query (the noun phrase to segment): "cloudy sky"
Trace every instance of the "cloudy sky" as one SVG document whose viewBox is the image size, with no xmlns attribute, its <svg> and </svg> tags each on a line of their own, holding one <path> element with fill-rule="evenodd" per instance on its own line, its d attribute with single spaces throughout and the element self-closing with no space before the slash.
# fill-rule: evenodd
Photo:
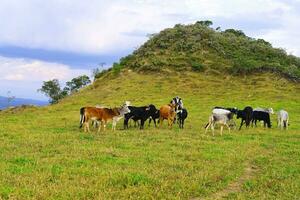
<svg viewBox="0 0 300 200">
<path fill-rule="evenodd" d="M 147 34 L 156 33 L 163 29 L 179 23 L 187 24 L 202 20 L 213 20 L 214 27 L 242 29 L 247 35 L 257 38 L 262 38 L 270 42 L 276 47 L 282 47 L 290 53 L 300 57 L 300 28 L 299 24 L 300 14 L 300 0 L 230 0 L 226 1 L 220 0 L 91 0 L 87 1 L 77 0 L 0 0 L 0 95 L 6 96 L 8 90 L 17 97 L 40 99 L 48 99 L 35 91 L 41 86 L 42 81 L 58 78 L 62 83 L 81 74 L 91 75 L 91 70 L 104 61 L 108 67 L 119 58 L 128 54 L 147 40 Z"/>
</svg>

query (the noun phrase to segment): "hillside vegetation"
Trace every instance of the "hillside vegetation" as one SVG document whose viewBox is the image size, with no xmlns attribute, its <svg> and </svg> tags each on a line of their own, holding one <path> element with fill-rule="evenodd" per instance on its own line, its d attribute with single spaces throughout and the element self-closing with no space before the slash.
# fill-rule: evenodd
<svg viewBox="0 0 300 200">
<path fill-rule="evenodd" d="M 121 59 L 119 63 L 115 63 L 114 68 L 117 72 L 120 68 L 127 67 L 140 71 L 162 71 L 171 70 L 182 71 L 187 70 L 202 71 L 225 72 L 235 74 L 247 74 L 259 71 L 270 71 L 278 73 L 292 80 L 300 80 L 300 59 L 292 55 L 288 55 L 283 49 L 277 48 L 273 48 L 270 43 L 261 39 L 256 39 L 246 36 L 241 30 L 228 29 L 222 32 L 219 28 L 216 30 L 209 27 L 210 21 L 202 21 L 189 25 L 176 25 L 172 28 L 168 28 L 157 34 L 151 35 L 149 40 L 131 54 Z"/>
<path fill-rule="evenodd" d="M 123 70 L 117 75 L 108 73 L 97 80 L 94 84 L 54 105 L 43 108 L 30 108 L 15 112 L 7 111 L 0 114 L 0 137 L 1 141 L 0 156 L 0 199 L 223 199 L 297 199 L 300 195 L 300 138 L 299 133 L 300 125 L 300 84 L 290 82 L 279 76 L 269 73 L 238 77 L 224 74 L 216 76 L 209 73 L 200 73 L 187 71 L 166 76 L 157 74 L 143 74 L 128 70 Z M 122 120 L 118 125 L 117 130 L 98 134 L 94 131 L 90 135 L 79 130 L 79 109 L 83 106 L 93 106 L 97 104 L 108 106 L 117 106 L 129 99 L 133 105 L 145 105 L 152 103 L 158 107 L 167 103 L 176 95 L 182 97 L 189 114 L 184 130 L 179 130 L 177 125 L 170 131 L 165 124 L 162 129 L 147 126 L 143 131 L 133 128 L 126 131 L 122 130 Z M 212 107 L 217 105 L 222 106 L 235 106 L 242 108 L 247 105 L 258 106 L 269 106 L 277 110 L 284 108 L 290 113 L 290 129 L 282 132 L 276 128 L 276 116 L 272 116 L 272 129 L 266 129 L 261 126 L 240 131 L 234 130 L 229 134 L 226 129 L 223 136 L 204 135 L 204 128 Z"/>
</svg>

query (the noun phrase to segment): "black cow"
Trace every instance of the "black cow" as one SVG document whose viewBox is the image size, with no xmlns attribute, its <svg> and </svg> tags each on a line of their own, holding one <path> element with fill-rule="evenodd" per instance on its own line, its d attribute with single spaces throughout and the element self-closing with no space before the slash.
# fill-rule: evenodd
<svg viewBox="0 0 300 200">
<path fill-rule="evenodd" d="M 156 120 L 158 119 L 159 121 L 160 114 L 159 110 L 156 110 L 154 114 L 155 115 L 150 116 L 149 121 L 149 126 L 148 124 L 149 128 L 152 120 L 153 120 L 155 127 L 157 127 L 156 124 Z"/>
<path fill-rule="evenodd" d="M 242 120 L 241 119 L 241 124 L 239 130 L 241 130 L 241 128 L 244 122 L 246 123 L 246 127 L 249 127 L 250 123 L 253 118 L 253 108 L 249 106 L 246 107 L 242 110 L 238 110 L 237 113 L 237 119 L 241 118 Z"/>
<path fill-rule="evenodd" d="M 187 118 L 188 114 L 187 110 L 184 108 L 180 110 L 177 112 L 177 113 L 179 128 L 183 128 L 182 129 L 184 128 L 184 120 Z"/>
<path fill-rule="evenodd" d="M 258 121 L 262 121 L 264 122 L 264 126 L 265 128 L 267 124 L 268 128 L 271 128 L 270 114 L 268 112 L 262 111 L 253 111 L 252 125 L 253 127 L 253 123 L 254 121 L 256 127 L 256 122 Z"/>
<path fill-rule="evenodd" d="M 144 123 L 150 116 L 154 116 L 157 110 L 154 105 L 151 104 L 148 106 L 137 107 L 133 106 L 128 106 L 130 113 L 125 114 L 124 119 L 124 129 L 128 129 L 128 123 L 129 119 L 131 119 L 135 121 L 135 122 L 139 120 L 141 121 L 140 124 L 140 129 L 143 129 L 144 127 Z"/>
</svg>

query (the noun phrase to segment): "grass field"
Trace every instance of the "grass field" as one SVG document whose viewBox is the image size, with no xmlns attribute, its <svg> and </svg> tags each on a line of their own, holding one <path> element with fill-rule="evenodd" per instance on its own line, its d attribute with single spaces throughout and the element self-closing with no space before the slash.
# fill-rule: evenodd
<svg viewBox="0 0 300 200">
<path fill-rule="evenodd" d="M 42 108 L 30 108 L 18 111 L 8 111 L 0 113 L 0 199 L 7 199 L 300 199 L 300 88 L 299 83 L 291 83 L 272 74 L 268 74 L 239 77 L 222 75 L 202 74 L 187 72 L 181 75 L 153 74 L 143 75 L 132 72 L 124 72 L 114 78 L 106 77 L 99 79 L 91 86 L 65 99 L 59 104 Z M 146 126 L 145 130 L 134 129 L 122 130 L 122 120 L 118 125 L 118 130 L 114 132 L 110 130 L 104 133 L 83 133 L 79 128 L 79 109 L 83 106 L 93 106 L 97 104 L 109 106 L 118 106 L 128 99 L 134 105 L 144 105 L 152 103 L 158 107 L 169 102 L 171 98 L 178 95 L 183 98 L 185 107 L 190 111 L 184 130 L 179 130 L 177 125 L 170 131 L 165 124 L 163 129 Z M 248 105 L 270 107 L 277 111 L 284 107 L 290 114 L 290 127 L 288 131 L 281 131 L 276 128 L 276 115 L 272 116 L 273 127 L 269 130 L 262 127 L 231 131 L 230 135 L 226 129 L 222 137 L 218 134 L 214 137 L 204 134 L 204 127 L 213 106 L 236 106 L 241 109 Z"/>
</svg>

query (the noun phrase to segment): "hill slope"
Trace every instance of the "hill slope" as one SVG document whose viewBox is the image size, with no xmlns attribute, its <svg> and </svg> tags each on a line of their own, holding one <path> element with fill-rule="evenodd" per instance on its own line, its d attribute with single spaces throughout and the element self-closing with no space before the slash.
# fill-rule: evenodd
<svg viewBox="0 0 300 200">
<path fill-rule="evenodd" d="M 287 55 L 284 49 L 273 48 L 270 43 L 261 39 L 256 39 L 248 37 L 241 30 L 228 29 L 224 31 L 215 30 L 200 22 L 189 25 L 176 25 L 172 28 L 168 28 L 157 34 L 152 35 L 148 41 L 130 55 L 120 60 L 120 66 L 116 63 L 115 67 L 129 67 L 141 71 L 162 71 L 172 69 L 177 71 L 190 70 L 201 71 L 210 70 L 235 74 L 246 74 L 258 71 L 270 71 L 277 72 L 286 77 L 293 80 L 300 80 L 300 59 L 292 55 Z"/>
<path fill-rule="evenodd" d="M 89 87 L 63 100 L 59 104 L 42 108 L 29 108 L 17 114 L 1 113 L 0 118 L 1 153 L 0 160 L 0 198 L 37 199 L 51 198 L 56 199 L 186 199 L 201 197 L 213 198 L 260 199 L 296 199 L 300 194 L 300 172 L 299 167 L 300 139 L 299 135 L 300 121 L 300 89 L 299 84 L 290 82 L 280 77 L 270 73 L 239 77 L 221 74 L 217 76 L 210 74 L 191 72 L 174 73 L 168 76 L 156 74 L 142 74 L 123 69 L 118 75 L 106 74 Z M 142 131 L 132 128 L 127 131 L 118 130 L 114 132 L 109 130 L 105 133 L 84 133 L 78 129 L 80 107 L 100 104 L 108 106 L 117 106 L 129 99 L 133 105 L 144 105 L 152 103 L 158 107 L 169 102 L 176 95 L 181 96 L 189 113 L 184 131 L 175 126 L 171 132 L 165 125 L 161 130 L 151 126 Z M 290 112 L 291 126 L 289 131 L 280 131 L 276 129 L 275 116 L 272 117 L 274 127 L 270 130 L 259 127 L 240 131 L 234 130 L 229 134 L 225 129 L 225 135 L 213 137 L 204 135 L 204 126 L 214 105 L 243 107 L 248 105 L 257 106 L 271 106 L 276 110 L 284 108 Z M 118 129 L 122 129 L 122 122 L 119 122 Z"/>
</svg>

